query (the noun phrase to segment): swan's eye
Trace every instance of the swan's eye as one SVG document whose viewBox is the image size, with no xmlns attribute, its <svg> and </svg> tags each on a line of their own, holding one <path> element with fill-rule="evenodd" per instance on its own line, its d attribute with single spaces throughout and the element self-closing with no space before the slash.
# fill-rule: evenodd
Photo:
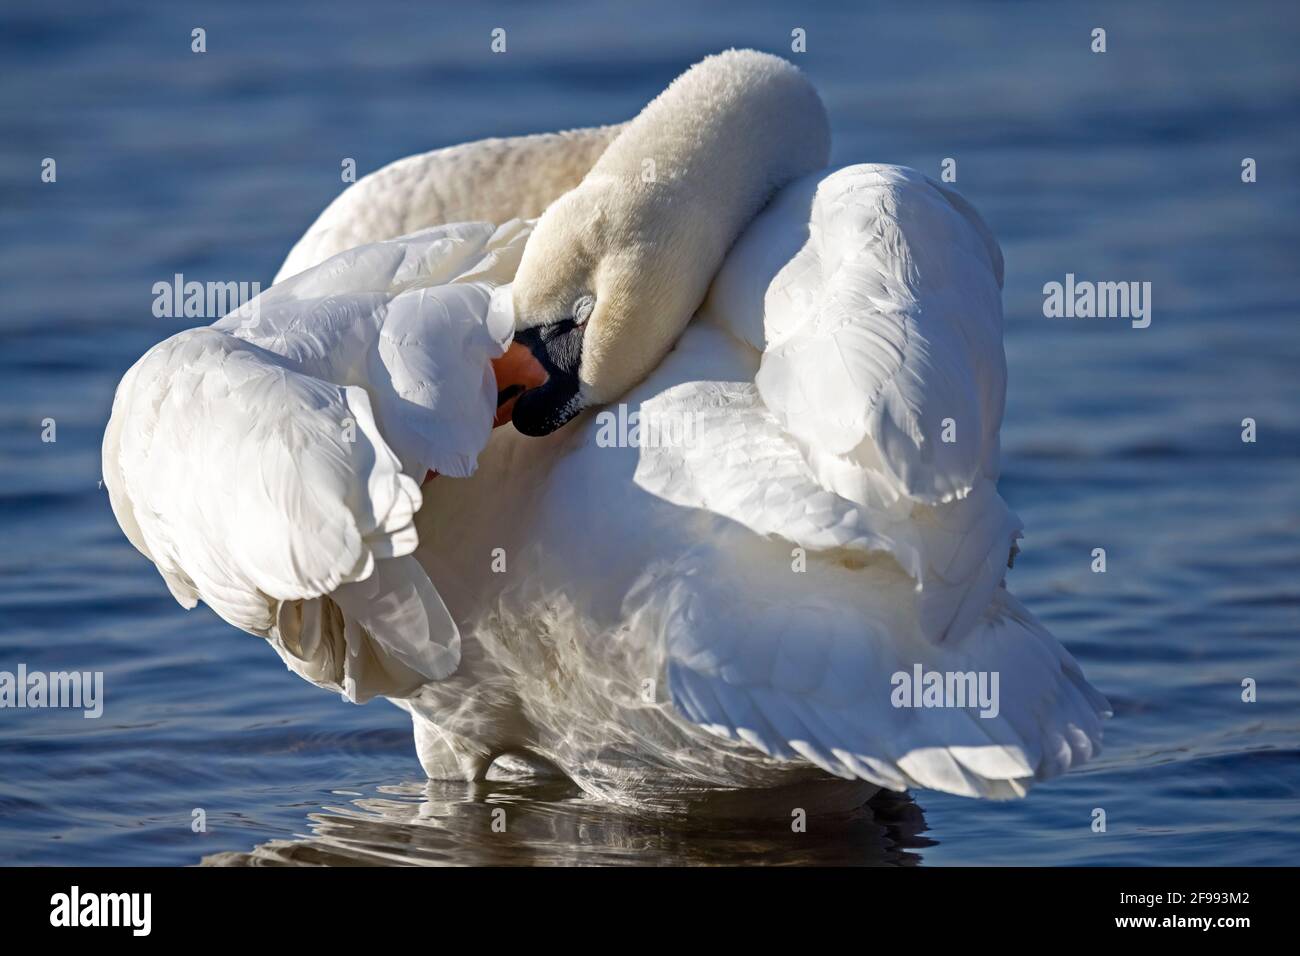
<svg viewBox="0 0 1300 956">
<path fill-rule="evenodd" d="M 576 325 L 583 325 L 590 316 L 594 308 L 595 302 L 594 296 L 588 295 L 584 295 L 574 303 L 572 315 Z"/>
</svg>

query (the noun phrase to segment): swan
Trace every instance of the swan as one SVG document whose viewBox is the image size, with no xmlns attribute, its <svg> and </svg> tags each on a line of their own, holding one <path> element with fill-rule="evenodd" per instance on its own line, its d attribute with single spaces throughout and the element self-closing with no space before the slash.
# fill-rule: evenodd
<svg viewBox="0 0 1300 956">
<path fill-rule="evenodd" d="M 411 714 L 420 764 L 431 779 L 481 780 L 503 755 L 559 771 L 595 797 L 629 802 L 646 793 L 777 787 L 840 777 L 869 789 L 924 787 L 970 796 L 1013 797 L 1095 754 L 1108 708 L 1070 655 L 1004 586 L 1020 523 L 995 490 L 1006 370 L 1001 341 L 1002 256 L 989 228 L 958 194 L 904 167 L 859 165 L 828 172 L 829 128 L 816 90 L 781 58 L 731 50 L 696 64 L 628 124 L 465 145 L 409 158 L 361 180 L 330 205 L 291 252 L 271 289 L 210 328 L 182 333 L 148 352 L 119 385 L 104 446 L 105 483 L 120 525 L 186 607 L 201 598 L 230 623 L 267 639 L 292 671 L 357 702 L 382 695 Z M 928 706 L 929 677 L 992 677 L 991 706 Z M 610 440 L 610 415 L 690 424 L 691 441 Z"/>
</svg>

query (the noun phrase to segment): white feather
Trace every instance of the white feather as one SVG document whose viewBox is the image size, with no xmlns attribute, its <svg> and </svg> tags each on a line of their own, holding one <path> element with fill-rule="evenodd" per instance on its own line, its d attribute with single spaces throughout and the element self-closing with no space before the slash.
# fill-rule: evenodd
<svg viewBox="0 0 1300 956">
<path fill-rule="evenodd" d="M 200 599 L 233 625 L 271 640 L 288 665 L 309 679 L 360 702 L 375 695 L 404 696 L 455 671 L 460 653 L 459 629 L 412 554 L 419 538 L 413 521 L 422 499 L 418 484 L 428 470 L 468 475 L 490 433 L 497 395 L 489 361 L 503 352 L 514 331 L 491 307 L 493 289 L 512 276 L 529 229 L 517 221 L 503 227 L 463 223 L 345 252 L 272 288 L 208 328 L 181 332 L 150 350 L 125 376 L 117 392 L 103 451 L 105 481 L 115 513 L 134 544 L 155 562 L 177 601 L 190 608 Z"/>
<path fill-rule="evenodd" d="M 691 441 L 642 446 L 633 480 L 665 502 L 725 518 L 692 553 L 658 575 L 659 588 L 640 596 L 668 648 L 666 669 L 676 706 L 702 727 L 776 755 L 787 745 L 818 766 L 890 787 L 921 785 L 969 795 L 1020 796 L 1028 783 L 1092 756 L 1106 702 L 1082 680 L 1076 664 L 1001 586 L 1020 523 L 995 490 L 1006 369 L 1001 346 L 1001 255 L 987 228 L 964 200 L 913 171 L 892 167 L 857 165 L 787 186 L 740 238 L 715 282 L 701 317 L 762 353 L 754 382 L 691 380 L 647 393 L 639 406 L 641 422 L 670 422 Z M 938 672 L 999 670 L 1006 711 L 986 720 L 954 709 L 900 710 L 890 705 L 886 676 L 919 665 Z M 789 573 L 791 544 L 809 552 L 807 576 Z M 760 552 L 740 528 L 786 545 Z M 944 425 L 953 425 L 956 441 L 944 442 Z"/>
<path fill-rule="evenodd" d="M 741 237 L 715 283 L 702 315 L 763 352 L 755 387 L 766 416 L 761 425 L 783 443 L 781 473 L 790 473 L 795 457 L 805 461 L 804 488 L 792 496 L 803 501 L 838 499 L 836 513 L 855 513 L 854 524 L 872 531 L 852 546 L 890 552 L 918 582 L 922 630 L 936 641 L 968 630 L 1003 577 L 1007 556 L 1021 525 L 993 489 L 998 473 L 998 438 L 1005 392 L 1005 363 L 1001 342 L 1001 254 L 987 228 L 966 202 L 920 174 L 900 167 L 860 165 L 806 178 L 784 189 Z"/>
</svg>

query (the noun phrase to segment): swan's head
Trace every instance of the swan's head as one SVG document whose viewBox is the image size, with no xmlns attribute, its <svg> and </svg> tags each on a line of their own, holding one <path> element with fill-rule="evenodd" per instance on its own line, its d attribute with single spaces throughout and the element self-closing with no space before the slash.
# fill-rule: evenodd
<svg viewBox="0 0 1300 956">
<path fill-rule="evenodd" d="M 732 50 L 703 60 L 680 76 L 619 133 L 583 181 L 548 207 L 528 240 L 510 293 L 517 339 L 547 371 L 546 383 L 519 394 L 511 412 L 514 425 L 526 435 L 543 435 L 556 429 L 589 406 L 617 400 L 643 379 L 669 351 L 701 302 L 730 245 L 778 187 L 827 163 L 830 126 L 817 93 L 797 69 L 781 58 L 753 51 Z"/>
<path fill-rule="evenodd" d="M 660 196 L 653 185 L 596 177 L 562 197 L 541 217 L 526 247 L 512 289 L 517 342 L 526 347 L 549 374 L 544 384 L 521 394 L 513 406 L 512 421 L 524 435 L 545 435 L 566 423 L 585 408 L 618 399 L 646 376 L 670 349 L 706 293 L 715 267 L 711 255 L 692 255 L 691 236 L 655 205 Z"/>
</svg>

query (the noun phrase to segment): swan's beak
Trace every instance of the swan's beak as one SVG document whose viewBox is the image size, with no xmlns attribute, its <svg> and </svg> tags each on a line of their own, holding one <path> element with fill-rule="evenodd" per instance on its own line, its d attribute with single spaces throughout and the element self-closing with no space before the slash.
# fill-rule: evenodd
<svg viewBox="0 0 1300 956">
<path fill-rule="evenodd" d="M 516 331 L 513 344 L 525 347 L 546 373 L 544 384 L 521 393 L 513 407 L 511 418 L 516 429 L 525 435 L 536 437 L 549 434 L 575 417 L 583 408 L 579 370 L 582 362 L 583 340 L 586 324 L 578 324 L 572 318 Z"/>
<path fill-rule="evenodd" d="M 516 399 L 526 391 L 544 385 L 548 378 L 546 370 L 533 356 L 526 346 L 513 341 L 504 354 L 491 362 L 498 390 L 497 407 L 493 424 L 493 429 L 510 421 Z M 438 476 L 438 472 L 427 471 L 423 484 Z"/>
<path fill-rule="evenodd" d="M 493 427 L 497 427 L 510 421 L 516 401 L 527 390 L 544 385 L 549 377 L 547 371 L 533 355 L 527 346 L 515 340 L 501 357 L 492 361 L 498 392 L 498 402 Z"/>
</svg>

